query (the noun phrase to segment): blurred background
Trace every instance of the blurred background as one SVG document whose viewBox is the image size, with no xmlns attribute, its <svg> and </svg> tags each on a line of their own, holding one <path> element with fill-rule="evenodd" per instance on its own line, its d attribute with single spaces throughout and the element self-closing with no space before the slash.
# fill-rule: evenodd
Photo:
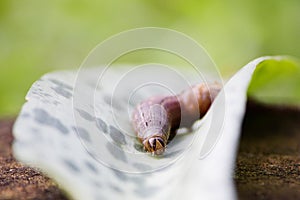
<svg viewBox="0 0 300 200">
<path fill-rule="evenodd" d="M 113 35 L 125 30 L 139 27 L 154 26 L 175 29 L 192 37 L 205 48 L 218 66 L 222 74 L 229 76 L 251 60 L 259 56 L 268 55 L 285 54 L 300 57 L 300 0 L 269 0 L 261 1 L 257 0 L 241 1 L 234 0 L 222 1 L 212 0 L 208 1 L 196 0 L 135 0 L 123 1 L 111 0 L 107 1 L 101 0 L 92 0 L 88 1 L 80 0 L 0 0 L 0 117 L 15 116 L 19 111 L 24 101 L 24 97 L 33 82 L 43 74 L 53 70 L 78 68 L 85 57 L 98 43 Z"/>
</svg>

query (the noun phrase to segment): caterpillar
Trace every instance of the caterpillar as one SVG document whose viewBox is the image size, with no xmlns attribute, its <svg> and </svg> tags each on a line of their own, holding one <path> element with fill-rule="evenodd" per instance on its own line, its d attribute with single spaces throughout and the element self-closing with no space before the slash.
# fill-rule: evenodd
<svg viewBox="0 0 300 200">
<path fill-rule="evenodd" d="M 207 112 L 212 103 L 221 89 L 221 85 L 217 83 L 207 84 L 202 83 L 193 86 L 177 95 L 171 96 L 156 96 L 145 100 L 138 104 L 135 108 L 132 115 L 132 124 L 138 139 L 143 145 L 145 150 L 153 155 L 161 155 L 165 150 L 168 143 L 175 137 L 177 129 L 183 127 L 190 127 L 198 119 L 202 118 Z"/>
</svg>

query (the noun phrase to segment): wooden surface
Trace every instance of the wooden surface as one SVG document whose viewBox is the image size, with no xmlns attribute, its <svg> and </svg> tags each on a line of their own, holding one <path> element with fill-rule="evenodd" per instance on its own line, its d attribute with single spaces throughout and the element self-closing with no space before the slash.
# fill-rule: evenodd
<svg viewBox="0 0 300 200">
<path fill-rule="evenodd" d="M 247 110 L 244 122 L 241 140 L 234 177 L 237 187 L 238 195 L 239 199 L 300 199 L 300 111 L 296 111 L 288 108 L 269 108 L 264 106 L 249 104 Z M 17 199 L 39 199 L 44 200 L 48 199 L 65 200 L 67 199 L 57 185 L 48 178 L 36 170 L 25 166 L 15 161 L 12 155 L 11 149 L 11 145 L 13 138 L 11 133 L 14 120 L 0 120 L 0 200 Z"/>
</svg>

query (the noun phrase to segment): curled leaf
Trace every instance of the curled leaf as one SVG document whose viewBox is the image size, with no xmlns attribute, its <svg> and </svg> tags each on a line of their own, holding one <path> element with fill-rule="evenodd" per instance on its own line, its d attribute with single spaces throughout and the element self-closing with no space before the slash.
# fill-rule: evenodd
<svg viewBox="0 0 300 200">
<path fill-rule="evenodd" d="M 195 124 L 192 130 L 176 136 L 163 156 L 154 158 L 143 152 L 140 144 L 132 133 L 128 114 L 139 101 L 159 91 L 150 88 L 143 93 L 138 94 L 134 100 L 129 102 L 121 96 L 117 98 L 111 98 L 111 90 L 104 84 L 95 89 L 90 83 L 90 77 L 95 74 L 95 69 L 86 70 L 81 82 L 79 99 L 74 104 L 73 95 L 76 78 L 76 73 L 71 71 L 53 73 L 45 75 L 32 86 L 26 98 L 28 101 L 24 106 L 14 126 L 15 141 L 13 146 L 14 154 L 18 160 L 39 168 L 53 179 L 74 199 L 128 199 L 132 200 L 147 199 L 163 200 L 168 199 L 235 199 L 235 192 L 232 177 L 238 142 L 247 99 L 247 90 L 254 72 L 254 76 L 248 94 L 255 96 L 270 90 L 266 82 L 279 82 L 295 73 L 293 66 L 287 58 L 277 57 L 263 57 L 250 62 L 232 77 L 226 84 L 203 119 Z M 276 79 L 270 75 L 270 70 L 276 75 L 281 75 L 280 70 L 276 72 L 283 65 L 291 66 L 291 71 L 285 71 L 287 77 Z M 95 105 L 85 103 L 86 93 L 95 90 Z M 109 81 L 120 75 L 121 69 L 116 68 L 105 81 Z M 290 84 L 290 93 L 294 94 L 295 88 L 300 86 L 295 78 Z M 147 74 L 139 74 L 140 78 L 147 77 Z"/>
</svg>

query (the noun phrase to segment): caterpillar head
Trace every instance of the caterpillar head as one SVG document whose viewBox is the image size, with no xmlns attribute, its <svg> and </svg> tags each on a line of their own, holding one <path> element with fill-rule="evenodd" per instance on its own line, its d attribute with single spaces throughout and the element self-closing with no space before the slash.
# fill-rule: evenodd
<svg viewBox="0 0 300 200">
<path fill-rule="evenodd" d="M 166 143 L 161 137 L 157 136 L 153 136 L 153 137 L 148 138 L 143 142 L 145 150 L 151 153 L 156 155 L 160 155 L 165 151 Z"/>
</svg>

